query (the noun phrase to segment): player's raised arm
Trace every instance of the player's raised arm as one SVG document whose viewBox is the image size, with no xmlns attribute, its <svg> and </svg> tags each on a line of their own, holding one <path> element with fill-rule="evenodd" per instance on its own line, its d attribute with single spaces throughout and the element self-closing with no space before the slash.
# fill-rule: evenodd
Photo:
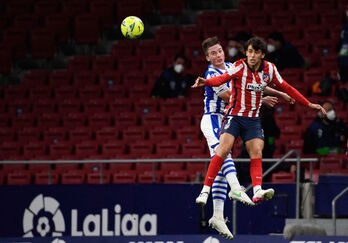
<svg viewBox="0 0 348 243">
<path fill-rule="evenodd" d="M 290 104 L 294 104 L 295 102 L 295 100 L 287 94 L 283 92 L 279 91 L 267 86 L 264 91 L 264 94 L 269 95 L 275 96 L 281 98 L 286 101 L 290 103 Z"/>
<path fill-rule="evenodd" d="M 277 69 L 274 65 L 275 64 L 271 64 L 273 67 L 273 82 L 290 96 L 297 101 L 306 106 L 307 106 L 312 109 L 320 111 L 323 115 L 326 115 L 326 111 L 325 110 L 321 105 L 312 103 L 306 98 L 296 89 L 286 82 L 280 75 Z"/>
</svg>

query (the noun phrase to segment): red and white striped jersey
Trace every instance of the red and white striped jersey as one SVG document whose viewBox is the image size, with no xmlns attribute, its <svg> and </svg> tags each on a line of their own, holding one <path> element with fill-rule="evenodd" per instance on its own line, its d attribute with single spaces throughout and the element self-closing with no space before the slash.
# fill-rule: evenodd
<svg viewBox="0 0 348 243">
<path fill-rule="evenodd" d="M 238 116 L 251 117 L 258 117 L 261 105 L 261 101 L 264 89 L 269 83 L 273 82 L 277 86 L 282 87 L 282 83 L 285 82 L 282 78 L 274 64 L 270 62 L 266 61 L 262 61 L 260 66 L 258 70 L 252 71 L 247 64 L 245 59 L 240 59 L 233 64 L 232 67 L 227 70 L 228 77 L 231 79 L 231 92 L 230 103 L 226 110 L 230 115 Z M 206 83 L 207 85 L 211 85 L 209 78 Z"/>
</svg>

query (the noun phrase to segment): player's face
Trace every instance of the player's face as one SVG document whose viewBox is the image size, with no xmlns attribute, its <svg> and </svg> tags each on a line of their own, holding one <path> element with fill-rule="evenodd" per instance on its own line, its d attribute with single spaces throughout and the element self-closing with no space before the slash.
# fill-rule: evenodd
<svg viewBox="0 0 348 243">
<path fill-rule="evenodd" d="M 258 67 L 260 64 L 265 55 L 261 50 L 256 50 L 251 46 L 253 45 L 249 45 L 246 52 L 247 60 L 249 66 L 252 67 Z"/>
<path fill-rule="evenodd" d="M 225 55 L 222 47 L 220 44 L 216 44 L 216 45 L 209 47 L 207 52 L 206 59 L 208 61 L 214 66 L 223 68 L 224 63 L 225 59 Z"/>
</svg>

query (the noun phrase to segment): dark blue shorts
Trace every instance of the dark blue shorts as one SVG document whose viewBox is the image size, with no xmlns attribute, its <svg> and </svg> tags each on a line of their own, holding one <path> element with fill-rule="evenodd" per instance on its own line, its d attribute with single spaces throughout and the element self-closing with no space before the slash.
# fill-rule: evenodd
<svg viewBox="0 0 348 243">
<path fill-rule="evenodd" d="M 259 117 L 255 118 L 238 116 L 231 116 L 229 115 L 224 117 L 224 120 L 222 124 L 221 130 L 221 134 L 225 133 L 229 133 L 235 137 L 236 140 L 239 135 L 240 135 L 244 143 L 245 142 L 255 138 L 259 138 L 263 140 L 264 140 L 264 135 L 263 130 L 261 126 L 260 118 Z"/>
</svg>

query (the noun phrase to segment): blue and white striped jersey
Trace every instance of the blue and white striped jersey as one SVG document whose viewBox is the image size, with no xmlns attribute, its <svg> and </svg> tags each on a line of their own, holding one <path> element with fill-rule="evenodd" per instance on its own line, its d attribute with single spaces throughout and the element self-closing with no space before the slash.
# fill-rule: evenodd
<svg viewBox="0 0 348 243">
<path fill-rule="evenodd" d="M 218 87 L 213 87 L 205 86 L 204 110 L 204 114 L 210 114 L 215 113 L 224 114 L 224 110 L 226 106 L 228 103 L 224 102 L 219 96 L 221 94 L 229 90 L 230 90 L 230 82 L 227 82 Z M 222 69 L 214 68 L 210 63 L 207 70 L 205 73 L 205 79 L 212 78 L 210 77 L 218 76 L 226 72 L 228 68 L 232 67 L 232 63 L 228 62 L 225 62 L 225 69 Z"/>
</svg>

